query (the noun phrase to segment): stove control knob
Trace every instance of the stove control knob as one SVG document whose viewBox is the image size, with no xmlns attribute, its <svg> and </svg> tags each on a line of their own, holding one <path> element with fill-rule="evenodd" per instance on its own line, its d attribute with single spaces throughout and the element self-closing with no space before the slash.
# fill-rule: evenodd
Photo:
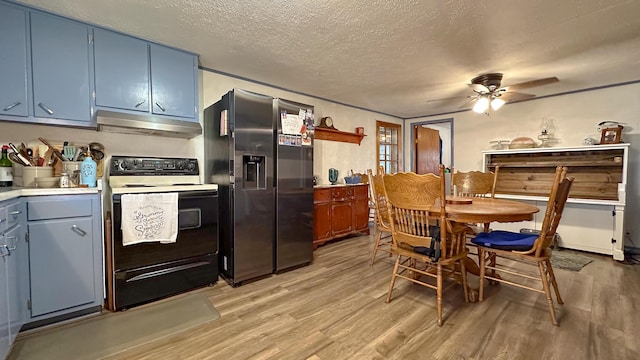
<svg viewBox="0 0 640 360">
<path fill-rule="evenodd" d="M 121 164 L 120 165 L 121 169 L 125 170 L 129 170 L 132 169 L 132 165 L 133 165 L 130 160 L 122 160 Z"/>
<path fill-rule="evenodd" d="M 187 169 L 190 171 L 194 171 L 195 170 L 196 164 L 192 161 L 188 161 L 187 165 Z"/>
<path fill-rule="evenodd" d="M 179 170 L 183 170 L 184 168 L 184 161 L 180 160 L 176 161 L 175 167 Z"/>
</svg>

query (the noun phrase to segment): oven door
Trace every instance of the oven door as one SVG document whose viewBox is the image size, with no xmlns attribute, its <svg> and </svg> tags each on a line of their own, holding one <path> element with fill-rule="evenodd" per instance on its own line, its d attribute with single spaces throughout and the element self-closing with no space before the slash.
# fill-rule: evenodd
<svg viewBox="0 0 640 360">
<path fill-rule="evenodd" d="M 201 257 L 207 255 L 218 254 L 218 202 L 217 191 L 187 191 L 178 193 L 178 233 L 176 242 L 167 244 L 155 243 L 143 243 L 123 246 L 121 224 L 121 194 L 113 194 L 113 242 L 112 246 L 113 256 L 113 271 L 125 271 L 167 263 L 185 259 Z"/>
</svg>

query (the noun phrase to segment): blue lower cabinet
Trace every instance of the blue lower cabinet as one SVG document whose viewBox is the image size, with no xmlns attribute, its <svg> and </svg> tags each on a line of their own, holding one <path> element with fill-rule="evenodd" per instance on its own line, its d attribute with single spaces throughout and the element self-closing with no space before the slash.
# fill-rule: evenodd
<svg viewBox="0 0 640 360">
<path fill-rule="evenodd" d="M 103 288 L 101 219 L 99 194 L 89 195 L 38 196 L 27 197 L 31 304 L 30 321 L 37 321 L 92 308 L 99 309 L 103 304 Z"/>
<path fill-rule="evenodd" d="M 25 213 L 24 202 L 20 199 L 4 201 L 0 203 L 0 359 L 4 359 L 8 353 L 12 344 L 21 328 L 26 321 L 27 300 L 28 296 L 28 263 L 25 224 Z"/>
</svg>

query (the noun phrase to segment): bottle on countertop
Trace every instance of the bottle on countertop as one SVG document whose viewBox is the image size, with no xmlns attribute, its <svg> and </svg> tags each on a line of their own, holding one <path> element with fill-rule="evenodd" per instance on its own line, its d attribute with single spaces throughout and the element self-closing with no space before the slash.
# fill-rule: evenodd
<svg viewBox="0 0 640 360">
<path fill-rule="evenodd" d="M 60 182 L 60 188 L 66 188 L 70 187 L 70 178 L 68 173 L 67 172 L 63 172 L 61 173 Z"/>
<path fill-rule="evenodd" d="M 91 188 L 96 187 L 96 180 L 97 166 L 96 162 L 92 159 L 89 148 L 87 149 L 87 153 L 85 158 L 82 162 L 80 166 L 80 183 L 86 185 Z"/>
<path fill-rule="evenodd" d="M 1 154 L 0 163 L 0 187 L 10 187 L 13 185 L 12 164 L 11 160 L 8 159 L 8 153 L 9 145 L 3 145 Z"/>
</svg>

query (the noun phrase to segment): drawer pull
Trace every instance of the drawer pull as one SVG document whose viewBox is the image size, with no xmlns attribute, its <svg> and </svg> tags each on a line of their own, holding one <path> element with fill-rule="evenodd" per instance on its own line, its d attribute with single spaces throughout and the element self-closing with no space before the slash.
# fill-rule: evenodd
<svg viewBox="0 0 640 360">
<path fill-rule="evenodd" d="M 54 113 L 54 111 L 49 108 L 44 104 L 41 102 L 37 105 L 50 115 L 53 115 Z"/>
<path fill-rule="evenodd" d="M 10 212 L 10 215 L 14 216 L 14 217 L 22 213 L 22 211 L 18 210 Z"/>
<path fill-rule="evenodd" d="M 9 239 L 12 239 L 13 245 L 12 247 L 5 245 L 7 248 L 7 250 L 12 251 L 16 250 L 17 246 L 17 236 L 10 236 L 12 237 L 7 237 L 7 243 L 9 243 Z"/>
<path fill-rule="evenodd" d="M 0 248 L 0 255 L 3 257 L 9 256 L 11 255 L 8 247 L 6 246 L 8 245 L 1 245 Z M 6 251 L 2 251 L 3 247 L 5 250 Z"/>
<path fill-rule="evenodd" d="M 155 104 L 162 112 L 166 112 L 166 110 L 162 105 L 157 102 L 155 102 Z"/>
<path fill-rule="evenodd" d="M 77 226 L 78 225 L 73 225 L 71 228 L 71 230 L 82 236 L 84 236 L 88 233 Z"/>
<path fill-rule="evenodd" d="M 1 222 L 6 221 L 6 219 L 4 218 L 0 218 L 0 223 L 3 223 Z"/>
<path fill-rule="evenodd" d="M 9 105 L 3 109 L 3 111 L 7 111 L 10 110 L 15 107 L 21 104 L 20 100 L 13 103 L 14 104 Z"/>
<path fill-rule="evenodd" d="M 146 100 L 143 100 L 134 105 L 135 108 L 137 108 L 146 102 Z"/>
</svg>

